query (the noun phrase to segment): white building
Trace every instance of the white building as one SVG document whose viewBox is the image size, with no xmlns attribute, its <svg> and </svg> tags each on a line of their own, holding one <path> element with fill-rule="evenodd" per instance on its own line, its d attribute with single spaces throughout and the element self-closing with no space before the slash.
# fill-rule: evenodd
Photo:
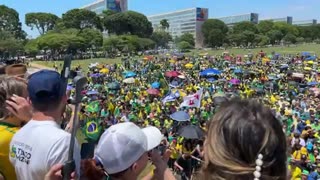
<svg viewBox="0 0 320 180">
<path fill-rule="evenodd" d="M 188 9 L 172 12 L 155 15 L 149 16 L 147 17 L 150 22 L 151 22 L 154 29 L 157 29 L 161 27 L 160 22 L 161 20 L 166 19 L 170 25 L 168 30 L 167 31 L 171 34 L 173 38 L 178 37 L 186 33 L 189 33 L 195 36 L 195 43 L 196 47 L 203 47 L 203 43 L 204 39 L 201 32 L 204 21 L 208 19 L 208 9 L 206 8 L 191 8 L 189 9 Z"/>
<path fill-rule="evenodd" d="M 246 14 L 238 15 L 224 17 L 216 18 L 214 18 L 222 21 L 227 25 L 230 26 L 232 26 L 237 23 L 244 22 L 251 22 L 255 24 L 258 24 L 259 20 L 259 15 L 256 13 L 250 13 Z"/>
<path fill-rule="evenodd" d="M 265 20 L 275 22 L 284 22 L 288 24 L 292 24 L 293 22 L 293 17 L 289 16 L 282 18 L 265 19 Z"/>
<path fill-rule="evenodd" d="M 312 19 L 310 20 L 305 20 L 295 21 L 294 20 L 293 25 L 302 26 L 307 26 L 316 25 L 317 24 L 317 20 L 316 19 Z"/>
<path fill-rule="evenodd" d="M 100 14 L 105 10 L 112 10 L 118 12 L 123 12 L 128 10 L 128 4 L 127 0 L 98 0 L 94 2 L 83 7 L 82 8 L 82 9 L 86 9 L 94 12 L 98 14 Z"/>
</svg>

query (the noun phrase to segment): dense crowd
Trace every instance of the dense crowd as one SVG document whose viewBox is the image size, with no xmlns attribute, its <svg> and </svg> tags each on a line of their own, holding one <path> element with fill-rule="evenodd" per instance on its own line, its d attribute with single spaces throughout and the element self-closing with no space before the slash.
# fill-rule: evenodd
<svg viewBox="0 0 320 180">
<path fill-rule="evenodd" d="M 75 112 L 75 105 L 71 103 L 75 93 L 75 84 L 70 83 L 65 90 L 59 72 L 43 70 L 24 78 L 26 67 L 22 65 L 13 65 L 6 68 L 6 75 L 1 76 L 0 87 L 1 112 L 0 133 L 4 139 L 0 139 L 0 172 L 5 179 L 42 179 L 62 176 L 56 174 L 63 166 L 59 164 L 67 162 L 71 128 L 77 128 L 77 142 L 74 150 L 75 172 L 73 176 L 83 179 L 148 179 L 156 178 L 175 179 L 175 175 L 185 179 L 197 178 L 208 179 L 318 179 L 320 171 L 319 140 L 319 93 L 318 84 L 319 80 L 317 58 L 306 52 L 294 55 L 267 54 L 261 51 L 259 54 L 233 55 L 226 52 L 219 56 L 211 56 L 204 54 L 189 56 L 182 54 L 163 54 L 141 58 L 131 57 L 123 58 L 121 63 L 112 65 L 93 63 L 87 69 L 80 66 L 76 67 L 77 74 L 87 76 L 88 83 L 82 91 L 83 98 L 80 104 L 80 112 Z M 71 126 L 77 113 L 79 122 L 76 127 Z"/>
</svg>

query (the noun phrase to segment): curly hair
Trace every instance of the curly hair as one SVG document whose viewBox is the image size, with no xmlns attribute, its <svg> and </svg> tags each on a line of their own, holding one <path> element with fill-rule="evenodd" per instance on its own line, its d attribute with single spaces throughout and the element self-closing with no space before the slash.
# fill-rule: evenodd
<svg viewBox="0 0 320 180">
<path fill-rule="evenodd" d="M 286 154 L 286 139 L 280 123 L 274 116 L 269 109 L 257 102 L 252 100 L 244 100 L 235 99 L 224 103 L 219 110 L 211 120 L 208 125 L 208 132 L 204 147 L 205 153 L 205 162 L 202 169 L 201 179 L 212 180 L 220 180 L 224 179 L 233 180 L 243 180 L 254 179 L 254 172 L 256 168 L 256 160 L 259 154 L 263 154 L 263 162 L 260 179 L 287 179 Z"/>
<path fill-rule="evenodd" d="M 18 78 L 10 76 L 2 75 L 0 77 L 0 121 L 5 120 L 10 114 L 6 108 L 6 100 L 7 100 L 12 96 L 15 94 L 15 95 L 20 96 L 24 96 L 24 95 L 27 90 L 27 86 L 26 82 Z"/>
</svg>

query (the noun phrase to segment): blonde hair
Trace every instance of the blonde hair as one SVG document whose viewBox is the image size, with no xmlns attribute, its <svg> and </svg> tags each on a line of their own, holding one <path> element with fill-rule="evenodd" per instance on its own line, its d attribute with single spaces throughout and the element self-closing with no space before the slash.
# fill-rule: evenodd
<svg viewBox="0 0 320 180">
<path fill-rule="evenodd" d="M 256 161 L 259 154 L 263 155 L 263 164 L 261 167 L 261 179 L 286 179 L 286 140 L 280 122 L 274 117 L 269 109 L 254 101 L 250 100 L 242 100 L 234 99 L 222 105 L 219 110 L 208 124 L 208 131 L 207 138 L 204 145 L 205 157 L 205 162 L 203 166 L 201 178 L 207 180 L 220 180 L 224 179 L 233 180 L 249 180 L 255 178 L 253 174 L 256 169 Z"/>
<path fill-rule="evenodd" d="M 3 75 L 1 75 L 0 78 L 0 121 L 5 120 L 10 114 L 6 108 L 6 100 L 7 100 L 12 96 L 15 94 L 15 95 L 19 96 L 23 96 L 24 94 L 27 90 L 27 86 L 26 82 L 21 79 L 15 77 Z"/>
</svg>

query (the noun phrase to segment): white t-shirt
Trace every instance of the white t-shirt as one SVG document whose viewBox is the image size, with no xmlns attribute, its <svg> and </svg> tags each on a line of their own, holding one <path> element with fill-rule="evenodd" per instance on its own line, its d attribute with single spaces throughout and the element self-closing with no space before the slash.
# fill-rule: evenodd
<svg viewBox="0 0 320 180">
<path fill-rule="evenodd" d="M 31 120 L 15 134 L 11 141 L 10 146 L 10 159 L 11 163 L 15 168 L 18 180 L 43 180 L 46 174 L 50 169 L 53 165 L 66 162 L 68 158 L 68 152 L 71 136 L 72 135 L 61 129 L 57 123 L 53 121 L 39 121 Z M 80 159 L 81 161 L 80 152 L 79 146 L 76 140 L 74 152 L 74 159 L 76 164 L 76 168 L 77 174 L 80 174 Z"/>
</svg>

